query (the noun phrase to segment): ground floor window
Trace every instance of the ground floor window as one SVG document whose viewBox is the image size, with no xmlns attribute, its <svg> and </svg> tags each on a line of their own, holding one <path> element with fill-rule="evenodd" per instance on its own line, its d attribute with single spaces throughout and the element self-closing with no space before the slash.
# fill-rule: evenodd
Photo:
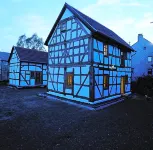
<svg viewBox="0 0 153 150">
<path fill-rule="evenodd" d="M 148 75 L 152 75 L 152 69 L 148 69 Z"/>
<path fill-rule="evenodd" d="M 66 88 L 72 88 L 73 86 L 73 73 L 66 73 Z"/>
<path fill-rule="evenodd" d="M 108 89 L 109 85 L 109 75 L 104 75 L 104 89 Z"/>
</svg>

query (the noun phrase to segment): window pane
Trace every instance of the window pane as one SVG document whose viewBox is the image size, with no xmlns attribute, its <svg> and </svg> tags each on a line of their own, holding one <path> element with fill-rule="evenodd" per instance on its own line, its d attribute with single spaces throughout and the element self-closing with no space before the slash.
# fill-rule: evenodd
<svg viewBox="0 0 153 150">
<path fill-rule="evenodd" d="M 104 44 L 104 55 L 107 56 L 108 54 L 108 45 L 106 44 Z"/>
<path fill-rule="evenodd" d="M 151 62 L 152 61 L 152 57 L 150 55 L 148 58 L 148 62 Z"/>
</svg>

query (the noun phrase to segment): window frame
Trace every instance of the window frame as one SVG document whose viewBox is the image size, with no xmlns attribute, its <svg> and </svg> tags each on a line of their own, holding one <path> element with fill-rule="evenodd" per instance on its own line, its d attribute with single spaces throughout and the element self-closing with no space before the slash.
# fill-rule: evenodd
<svg viewBox="0 0 153 150">
<path fill-rule="evenodd" d="M 109 47 L 110 46 L 106 43 L 103 43 L 103 45 L 104 57 L 108 57 Z"/>
<path fill-rule="evenodd" d="M 103 86 L 104 90 L 109 89 L 109 74 L 104 74 L 103 77 Z M 106 78 L 106 84 L 105 81 L 105 76 Z"/>
<path fill-rule="evenodd" d="M 121 60 L 120 65 L 121 67 L 125 67 L 125 61 L 127 58 L 127 52 L 121 51 L 120 52 L 120 58 Z"/>
<path fill-rule="evenodd" d="M 73 88 L 74 84 L 74 73 L 72 72 L 67 72 L 65 78 L 66 83 L 65 81 L 65 87 L 69 89 L 70 87 L 70 89 Z M 71 80 L 71 81 L 70 82 L 70 80 Z"/>
<path fill-rule="evenodd" d="M 60 26 L 60 32 L 64 32 L 67 31 L 67 22 L 65 21 L 61 23 Z"/>
</svg>

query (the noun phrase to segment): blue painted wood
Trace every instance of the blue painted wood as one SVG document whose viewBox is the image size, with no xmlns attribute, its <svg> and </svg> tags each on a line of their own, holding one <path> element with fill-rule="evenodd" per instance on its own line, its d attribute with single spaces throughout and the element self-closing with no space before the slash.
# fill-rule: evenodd
<svg viewBox="0 0 153 150">
<path fill-rule="evenodd" d="M 74 14 L 71 10 L 65 10 L 59 21 L 53 31 L 52 35 L 48 41 L 49 53 L 49 64 L 48 93 L 66 98 L 71 98 L 74 100 L 81 100 L 78 98 L 82 98 L 84 100 L 95 101 L 93 100 L 107 98 L 117 95 L 121 95 L 121 77 L 127 75 L 129 79 L 129 83 L 125 85 L 125 92 L 130 92 L 131 66 L 131 52 L 127 52 L 127 59 L 125 59 L 125 67 L 121 67 L 121 53 L 122 49 L 116 45 L 112 45 L 112 44 L 108 39 L 102 40 L 104 38 L 98 38 L 92 37 L 91 33 L 84 23 L 79 20 Z M 73 90 L 66 87 L 66 81 L 65 77 L 68 72 L 74 72 L 74 81 Z M 109 85 L 108 89 L 104 89 L 104 81 L 103 75 L 105 74 L 109 75 Z M 104 44 L 108 44 L 108 55 L 104 57 Z M 61 24 L 66 23 L 67 29 L 64 31 L 61 30 Z M 114 71 L 112 68 L 115 67 Z"/>
</svg>

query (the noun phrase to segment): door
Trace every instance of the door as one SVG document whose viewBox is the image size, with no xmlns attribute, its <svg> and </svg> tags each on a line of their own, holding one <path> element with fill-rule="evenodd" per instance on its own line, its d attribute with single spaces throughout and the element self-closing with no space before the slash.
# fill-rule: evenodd
<svg viewBox="0 0 153 150">
<path fill-rule="evenodd" d="M 125 77 L 121 77 L 121 94 L 124 94 L 125 92 Z"/>
<path fill-rule="evenodd" d="M 42 72 L 36 72 L 35 75 L 35 81 L 36 85 L 41 84 L 42 84 Z"/>
</svg>

